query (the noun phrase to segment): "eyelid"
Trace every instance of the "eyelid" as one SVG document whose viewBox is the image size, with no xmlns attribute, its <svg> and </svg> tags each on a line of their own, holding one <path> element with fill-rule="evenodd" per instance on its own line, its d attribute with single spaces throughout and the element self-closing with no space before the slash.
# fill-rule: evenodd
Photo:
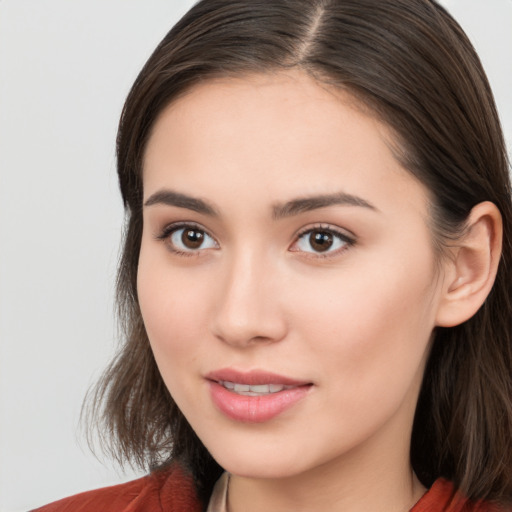
<svg viewBox="0 0 512 512">
<path fill-rule="evenodd" d="M 292 252 L 302 252 L 306 257 L 317 258 L 324 258 L 333 257 L 347 250 L 355 244 L 357 239 L 353 233 L 347 230 L 327 224 L 318 223 L 314 225 L 305 227 L 298 231 L 292 244 L 289 250 Z M 332 251 L 321 252 L 309 251 L 303 251 L 291 248 L 296 245 L 302 237 L 314 231 L 322 231 L 330 233 L 343 241 L 345 245 L 342 247 Z"/>
<path fill-rule="evenodd" d="M 345 251 L 351 247 L 356 243 L 356 236 L 350 231 L 328 224 L 319 223 L 307 226 L 297 232 L 291 245 L 288 250 L 301 253 L 306 257 L 317 258 L 326 258 L 335 256 Z M 212 249 L 208 248 L 193 250 L 180 250 L 170 243 L 170 238 L 173 233 L 181 229 L 186 228 L 196 229 L 202 232 L 214 241 L 216 246 L 215 248 L 219 248 L 219 244 L 215 237 L 202 225 L 193 221 L 179 221 L 165 225 L 160 231 L 154 235 L 155 239 L 165 242 L 171 252 L 175 254 L 186 256 L 197 256 L 206 250 Z M 333 250 L 328 250 L 324 252 L 306 251 L 295 248 L 301 238 L 314 231 L 322 231 L 330 233 L 344 243 L 343 247 Z"/>
<path fill-rule="evenodd" d="M 162 240 L 169 236 L 172 232 L 185 227 L 194 228 L 209 234 L 207 230 L 204 227 L 197 223 L 192 221 L 180 221 L 167 224 L 162 228 L 154 235 L 156 239 Z"/>
<path fill-rule="evenodd" d="M 178 221 L 165 225 L 160 231 L 154 235 L 156 240 L 165 242 L 171 252 L 181 256 L 198 256 L 200 253 L 211 248 L 207 248 L 203 249 L 199 248 L 196 250 L 181 250 L 171 245 L 170 238 L 173 233 L 181 229 L 186 228 L 196 229 L 197 231 L 201 231 L 215 242 L 217 249 L 219 245 L 215 237 L 209 233 L 210 232 L 199 223 L 192 221 Z"/>
<path fill-rule="evenodd" d="M 338 227 L 331 224 L 321 223 L 318 223 L 301 228 L 296 234 L 296 238 L 298 238 L 309 232 L 318 230 L 319 231 L 326 231 L 331 232 L 339 236 L 345 240 L 355 242 L 356 238 L 356 235 L 347 229 Z"/>
</svg>

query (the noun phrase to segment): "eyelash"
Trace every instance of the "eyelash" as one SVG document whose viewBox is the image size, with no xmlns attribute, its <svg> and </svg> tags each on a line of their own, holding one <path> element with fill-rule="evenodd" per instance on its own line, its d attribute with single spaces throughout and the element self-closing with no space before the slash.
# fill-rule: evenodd
<svg viewBox="0 0 512 512">
<path fill-rule="evenodd" d="M 311 227 L 306 228 L 297 233 L 296 240 L 292 245 L 297 245 L 302 238 L 314 232 L 328 233 L 343 243 L 343 246 L 335 250 L 326 252 L 304 251 L 299 251 L 291 250 L 294 252 L 303 252 L 308 257 L 316 259 L 321 259 L 334 257 L 344 252 L 354 246 L 356 242 L 355 236 L 351 236 L 346 233 L 331 226 L 323 224 L 319 224 Z"/>
<path fill-rule="evenodd" d="M 290 248 L 290 252 L 301 252 L 305 254 L 305 257 L 319 259 L 333 257 L 345 251 L 354 246 L 356 242 L 355 237 L 347 234 L 330 226 L 322 224 L 319 224 L 312 227 L 305 228 L 297 233 L 294 241 L 291 247 L 296 245 L 306 236 L 316 231 L 319 232 L 329 234 L 343 243 L 343 246 L 333 251 L 320 252 L 310 251 L 302 251 Z M 160 234 L 156 235 L 155 238 L 163 242 L 168 242 L 166 245 L 172 253 L 180 256 L 191 257 L 200 255 L 202 249 L 184 251 L 178 249 L 170 243 L 170 237 L 179 230 L 184 228 L 197 231 L 203 233 L 216 242 L 214 237 L 205 230 L 201 225 L 191 222 L 180 222 L 171 224 L 165 227 Z"/>
<path fill-rule="evenodd" d="M 178 249 L 171 244 L 170 238 L 173 234 L 181 229 L 186 229 L 193 230 L 204 233 L 213 240 L 216 240 L 201 225 L 191 222 L 180 222 L 171 224 L 165 227 L 160 234 L 156 235 L 156 239 L 166 243 L 169 250 L 175 255 L 189 257 L 199 256 L 201 250 L 195 250 L 184 251 Z"/>
</svg>

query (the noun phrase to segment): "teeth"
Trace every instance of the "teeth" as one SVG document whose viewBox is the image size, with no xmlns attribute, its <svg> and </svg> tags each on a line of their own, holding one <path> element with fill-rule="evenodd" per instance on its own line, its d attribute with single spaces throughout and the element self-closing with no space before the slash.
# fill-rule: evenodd
<svg viewBox="0 0 512 512">
<path fill-rule="evenodd" d="M 270 385 L 253 385 L 255 386 L 250 386 L 250 391 L 257 393 L 270 393 Z M 236 391 L 236 386 L 235 389 Z"/>
<path fill-rule="evenodd" d="M 288 386 L 276 384 L 251 385 L 235 383 L 227 381 L 219 381 L 219 385 L 220 384 L 227 389 L 241 395 L 248 396 L 262 396 L 270 394 L 279 392 L 286 389 L 290 389 L 295 386 Z"/>
</svg>

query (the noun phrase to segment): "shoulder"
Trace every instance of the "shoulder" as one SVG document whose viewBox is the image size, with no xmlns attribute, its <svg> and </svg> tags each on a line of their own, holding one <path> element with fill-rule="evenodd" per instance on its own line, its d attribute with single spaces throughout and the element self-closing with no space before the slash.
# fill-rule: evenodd
<svg viewBox="0 0 512 512">
<path fill-rule="evenodd" d="M 459 493 L 451 482 L 443 479 L 438 479 L 413 508 L 409 512 L 505 512 L 505 510 L 489 503 L 480 501 L 476 502 L 471 501 Z"/>
<path fill-rule="evenodd" d="M 34 510 L 33 512 L 95 512 L 99 510 L 105 512 L 199 512 L 203 509 L 197 497 L 192 477 L 179 466 L 173 466 L 164 470 L 156 471 L 145 477 L 122 484 L 86 492 L 63 499 Z"/>
</svg>

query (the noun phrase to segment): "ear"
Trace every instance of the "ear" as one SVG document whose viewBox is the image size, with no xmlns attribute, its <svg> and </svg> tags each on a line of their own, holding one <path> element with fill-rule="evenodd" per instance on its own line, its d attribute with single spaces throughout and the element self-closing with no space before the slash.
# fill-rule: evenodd
<svg viewBox="0 0 512 512">
<path fill-rule="evenodd" d="M 502 238 L 502 217 L 496 205 L 490 202 L 483 202 L 476 205 L 470 212 L 465 232 L 450 250 L 452 257 L 447 257 L 444 266 L 443 288 L 436 319 L 436 325 L 442 327 L 452 327 L 460 324 L 472 317 L 482 305 L 487 297 L 494 283 L 501 254 Z"/>
</svg>

